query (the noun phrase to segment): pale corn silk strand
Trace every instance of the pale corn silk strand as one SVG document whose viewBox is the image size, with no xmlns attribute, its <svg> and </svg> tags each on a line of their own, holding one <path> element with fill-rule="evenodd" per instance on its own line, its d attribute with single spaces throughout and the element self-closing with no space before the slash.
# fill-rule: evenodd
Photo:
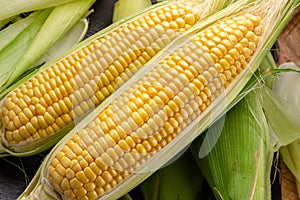
<svg viewBox="0 0 300 200">
<path fill-rule="evenodd" d="M 46 176 L 56 191 L 60 193 L 64 199 L 96 199 L 109 192 L 140 169 L 146 161 L 167 145 L 202 113 L 244 69 L 250 61 L 255 51 L 262 32 L 262 25 L 259 17 L 252 14 L 245 14 L 223 20 L 192 37 L 190 41 L 170 54 L 160 62 L 140 80 L 114 100 L 92 121 L 79 131 L 68 141 L 61 148 L 46 165 Z"/>
<path fill-rule="evenodd" d="M 14 146 L 25 145 L 40 140 L 56 133 L 75 120 L 86 114 L 98 105 L 107 97 L 132 76 L 138 69 L 155 55 L 172 40 L 191 27 L 199 20 L 202 7 L 192 1 L 175 1 L 140 16 L 135 19 L 100 38 L 93 41 L 90 44 L 58 62 L 52 66 L 29 80 L 24 84 L 13 91 L 5 98 L 1 107 L 1 118 L 3 133 L 1 137 L 7 147 Z"/>
</svg>

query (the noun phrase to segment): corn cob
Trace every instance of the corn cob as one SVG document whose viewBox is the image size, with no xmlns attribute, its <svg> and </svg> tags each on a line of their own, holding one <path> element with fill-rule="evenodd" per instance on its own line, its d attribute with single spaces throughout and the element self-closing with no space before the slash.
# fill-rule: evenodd
<svg viewBox="0 0 300 200">
<path fill-rule="evenodd" d="M 51 137 L 55 137 L 60 133 L 70 129 L 74 124 L 74 120 L 79 119 L 99 104 L 107 97 L 132 76 L 136 71 L 156 54 L 167 44 L 181 33 L 193 26 L 200 19 L 200 5 L 192 1 L 171 1 L 149 11 L 113 29 L 108 33 L 97 37 L 78 50 L 58 61 L 17 88 L 8 95 L 3 101 L 1 107 L 1 112 L 2 132 L 1 139 L 4 146 L 13 152 L 21 152 L 30 150 L 46 142 Z M 32 143 L 36 144 L 33 148 Z"/>
<path fill-rule="evenodd" d="M 19 199 L 45 198 L 56 199 L 117 199 L 138 184 L 189 144 L 200 132 L 205 130 L 211 122 L 217 119 L 251 77 L 264 55 L 264 52 L 254 53 L 259 50 L 272 47 L 272 42 L 277 35 L 273 32 L 281 21 L 284 15 L 278 15 L 279 10 L 270 5 L 287 5 L 283 1 L 277 2 L 269 1 L 265 3 L 270 6 L 266 9 L 265 4 L 259 5 L 262 9 L 253 8 L 234 16 L 219 21 L 200 32 L 197 31 L 202 29 L 202 23 L 191 33 L 192 37 L 182 42 L 180 38 L 162 53 L 149 63 L 154 65 L 143 71 L 142 77 L 132 79 L 116 92 L 111 102 L 106 102 L 99 107 L 87 118 L 79 124 L 62 140 L 56 145 L 43 163 L 32 182 Z M 204 27 L 219 19 L 220 15 L 213 15 Z M 222 98 L 222 94 L 227 93 L 225 102 Z M 268 23 L 270 19 L 273 23 Z"/>
<path fill-rule="evenodd" d="M 229 19 L 210 27 L 193 38 L 186 44 L 165 58 L 139 81 L 123 93 L 110 104 L 91 122 L 72 137 L 56 154 L 48 164 L 47 178 L 54 188 L 58 192 L 66 199 L 95 199 L 106 194 L 133 174 L 150 158 L 171 142 L 182 131 L 192 123 L 228 86 L 243 70 L 251 59 L 257 46 L 262 30 L 261 17 L 247 13 L 245 16 L 239 16 Z"/>
</svg>

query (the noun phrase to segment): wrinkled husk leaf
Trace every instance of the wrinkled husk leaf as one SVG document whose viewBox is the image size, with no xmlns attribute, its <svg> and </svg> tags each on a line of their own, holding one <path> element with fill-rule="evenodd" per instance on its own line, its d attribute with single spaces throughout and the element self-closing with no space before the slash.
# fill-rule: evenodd
<svg viewBox="0 0 300 200">
<path fill-rule="evenodd" d="M 201 136 L 192 143 L 191 149 L 195 158 L 197 161 L 203 175 L 209 183 L 217 199 L 271 199 L 271 190 L 270 175 L 273 155 L 273 151 L 270 150 L 269 137 L 269 129 L 260 103 L 261 99 L 256 95 L 250 93 L 244 98 L 218 121 L 212 126 L 208 130 L 206 134 Z M 203 145 L 203 141 L 207 143 Z"/>
</svg>

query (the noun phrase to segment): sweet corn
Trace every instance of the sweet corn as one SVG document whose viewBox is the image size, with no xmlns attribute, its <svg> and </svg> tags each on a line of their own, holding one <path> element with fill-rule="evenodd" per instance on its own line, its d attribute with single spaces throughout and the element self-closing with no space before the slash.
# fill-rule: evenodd
<svg viewBox="0 0 300 200">
<path fill-rule="evenodd" d="M 193 26 L 200 18 L 200 6 L 196 3 L 192 1 L 172 1 L 167 4 L 161 6 L 147 12 L 115 28 L 106 34 L 93 40 L 82 48 L 65 57 L 32 78 L 11 92 L 2 102 L 0 115 L 2 124 L 2 130 L 1 138 L 3 145 L 13 152 L 22 152 L 36 147 L 40 144 L 46 143 L 48 138 L 70 129 L 74 124 L 74 119 L 80 119 L 103 101 L 132 76 L 135 72 L 182 32 Z M 35 143 L 34 147 L 31 145 Z"/>
<path fill-rule="evenodd" d="M 244 69 L 250 61 L 254 53 L 262 32 L 262 26 L 260 17 L 252 14 L 248 14 L 228 19 L 206 29 L 195 36 L 188 42 L 165 58 L 139 81 L 114 100 L 92 121 L 74 135 L 48 163 L 47 178 L 58 193 L 66 199 L 96 199 L 108 193 L 135 173 L 145 162 L 171 142 L 201 114 L 209 107 L 212 103 Z M 224 46 L 228 40 L 231 45 Z M 235 52 L 232 56 L 230 52 Z"/>
<path fill-rule="evenodd" d="M 248 7 L 238 14 L 235 12 L 241 8 L 239 2 L 209 18 L 193 28 L 161 52 L 149 62 L 149 69 L 144 69 L 131 79 L 107 101 L 99 106 L 56 145 L 44 161 L 35 177 L 19 199 L 117 199 L 139 184 L 181 151 L 223 114 L 242 90 L 252 76 L 265 54 L 261 50 L 270 48 L 279 31 L 279 27 L 289 16 L 295 5 L 294 1 L 269 0 Z"/>
</svg>

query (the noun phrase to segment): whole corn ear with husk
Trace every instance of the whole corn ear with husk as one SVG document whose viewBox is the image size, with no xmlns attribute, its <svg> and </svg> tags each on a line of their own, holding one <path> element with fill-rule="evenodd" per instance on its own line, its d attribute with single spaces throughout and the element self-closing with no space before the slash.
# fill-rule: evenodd
<svg viewBox="0 0 300 200">
<path fill-rule="evenodd" d="M 203 175 L 208 182 L 215 195 L 216 199 L 241 199 L 245 200 L 256 199 L 271 199 L 271 182 L 270 178 L 273 154 L 273 150 L 270 146 L 269 136 L 270 137 L 268 124 L 262 109 L 260 96 L 250 92 L 236 105 L 212 126 L 208 130 L 206 135 L 202 135 L 192 143 L 191 147 L 194 157 L 197 161 Z"/>
<path fill-rule="evenodd" d="M 265 54 L 264 50 L 269 49 L 272 45 L 277 34 L 275 30 L 284 20 L 285 14 L 292 8 L 294 1 L 274 1 L 270 0 L 248 5 L 244 8 L 237 4 L 233 4 L 221 11 L 204 20 L 188 31 L 155 56 L 148 64 L 148 68 L 139 71 L 125 84 L 111 96 L 107 99 L 65 136 L 52 150 L 48 155 L 31 183 L 18 199 L 117 199 L 139 184 L 190 144 L 197 136 L 211 125 L 224 111 L 239 93 L 251 77 Z"/>
<path fill-rule="evenodd" d="M 43 66 L 41 70 L 26 82 L 21 83 L 2 100 L 0 117 L 2 122 L 0 156 L 12 155 L 21 156 L 31 155 L 43 151 L 55 143 L 79 121 L 88 113 L 96 107 L 124 83 L 154 56 L 169 43 L 188 29 L 195 25 L 200 19 L 215 11 L 204 7 L 204 1 L 167 1 L 149 8 L 137 14 L 112 25 L 84 41 L 66 53 L 61 57 Z"/>
</svg>

